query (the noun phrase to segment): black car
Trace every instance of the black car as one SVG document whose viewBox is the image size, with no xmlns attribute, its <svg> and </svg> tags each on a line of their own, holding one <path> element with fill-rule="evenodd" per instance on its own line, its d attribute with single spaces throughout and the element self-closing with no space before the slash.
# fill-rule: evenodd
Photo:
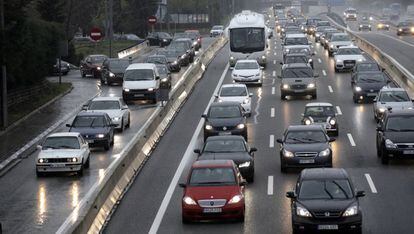
<svg viewBox="0 0 414 234">
<path fill-rule="evenodd" d="M 144 61 L 146 63 L 152 63 L 157 65 L 160 64 L 164 65 L 169 66 L 169 62 L 168 58 L 164 55 L 160 54 L 154 54 L 156 55 L 151 55 L 147 57 L 146 58 Z"/>
<path fill-rule="evenodd" d="M 353 92 L 353 99 L 354 103 L 358 103 L 359 101 L 372 100 L 376 97 L 380 89 L 388 84 L 390 81 L 384 73 L 380 71 L 370 71 L 368 72 L 359 72 L 353 75 L 351 79 L 351 83 Z"/>
<path fill-rule="evenodd" d="M 376 62 L 372 61 L 368 61 L 364 62 L 357 62 L 352 71 L 352 75 L 353 75 L 359 72 L 377 71 L 383 71 L 384 69 L 379 66 Z"/>
<path fill-rule="evenodd" d="M 301 121 L 303 125 L 321 125 L 326 130 L 328 134 L 331 134 L 338 137 L 339 131 L 339 125 L 336 117 L 336 113 L 332 104 L 319 102 L 317 103 L 308 103 L 305 108 L 303 115 L 302 121 Z"/>
<path fill-rule="evenodd" d="M 304 169 L 300 175 L 293 191 L 286 192 L 286 196 L 291 199 L 291 212 L 293 233 L 310 233 L 324 231 L 341 231 L 344 233 L 362 233 L 362 215 L 359 202 L 359 198 L 365 196 L 365 191 L 356 191 L 348 173 L 342 168 L 317 168 L 313 169 Z"/>
<path fill-rule="evenodd" d="M 147 36 L 147 40 L 148 40 L 150 46 L 158 46 L 162 47 L 167 46 L 171 43 L 172 39 L 172 36 L 169 34 L 165 32 L 152 32 Z"/>
<path fill-rule="evenodd" d="M 314 64 L 312 59 L 307 55 L 303 53 L 288 53 L 290 54 L 286 54 L 283 58 L 283 62 L 279 63 L 282 65 L 287 64 L 298 63 L 309 64 L 312 68 L 312 69 L 314 68 Z"/>
<path fill-rule="evenodd" d="M 247 141 L 248 135 L 246 123 L 246 117 L 244 113 L 241 105 L 237 102 L 216 102 L 211 104 L 207 113 L 202 115 L 203 118 L 205 118 L 204 129 L 204 141 L 210 136 L 221 135 L 242 135 Z"/>
<path fill-rule="evenodd" d="M 394 110 L 390 109 L 384 113 L 383 121 L 380 121 L 377 127 L 377 134 L 376 138 L 377 154 L 381 159 L 382 164 L 388 164 L 391 158 L 414 158 L 414 110 L 407 109 L 403 110 Z"/>
<path fill-rule="evenodd" d="M 114 129 L 117 125 L 113 124 L 108 114 L 104 113 L 95 112 L 91 113 L 87 112 L 80 112 L 75 118 L 71 124 L 66 124 L 66 126 L 70 128 L 68 132 L 79 132 L 92 148 L 94 146 L 99 146 L 104 147 L 105 150 L 109 150 L 110 146 L 114 144 Z"/>
<path fill-rule="evenodd" d="M 280 149 L 280 162 L 282 172 L 286 172 L 288 167 L 332 167 L 332 151 L 330 143 L 334 141 L 335 139 L 329 137 L 323 127 L 319 125 L 293 125 L 288 127 L 284 134 L 282 139 L 277 139 L 277 142 L 281 144 Z"/>
<path fill-rule="evenodd" d="M 126 68 L 130 65 L 130 61 L 127 59 L 123 59 L 111 58 L 105 60 L 102 66 L 101 83 L 103 83 L 109 85 L 114 84 L 112 83 L 122 84 L 123 80 L 123 78 Z"/>
<path fill-rule="evenodd" d="M 403 35 L 409 35 L 414 34 L 414 24 L 411 22 L 400 22 L 397 26 L 397 34 L 398 36 Z"/>
<path fill-rule="evenodd" d="M 162 50 L 157 52 L 157 55 L 164 56 L 167 58 L 169 70 L 173 72 L 178 72 L 181 70 L 182 62 L 182 52 L 170 49 L 166 49 L 168 50 Z"/>
<path fill-rule="evenodd" d="M 194 62 L 195 56 L 195 50 L 193 45 L 191 39 L 187 38 L 181 38 L 177 39 L 174 39 L 168 47 L 168 49 L 173 50 L 180 51 L 182 54 L 183 65 L 186 66 L 190 63 Z"/>
<path fill-rule="evenodd" d="M 80 62 L 80 72 L 82 77 L 86 77 L 86 75 L 92 75 L 94 79 L 95 78 L 100 78 L 101 76 L 102 65 L 105 60 L 109 58 L 105 55 L 101 55 L 98 54 L 94 55 L 90 55 Z"/>
<path fill-rule="evenodd" d="M 291 64 L 287 64 L 283 65 L 281 71 L 281 75 L 277 77 L 281 79 L 280 88 L 280 94 L 282 100 L 286 100 L 288 96 L 305 96 L 310 95 L 313 99 L 317 99 L 317 94 L 316 79 L 314 79 L 320 75 L 315 73 L 310 65 L 301 63 L 293 63 Z"/>
<path fill-rule="evenodd" d="M 372 31 L 372 27 L 370 22 L 368 21 L 362 21 L 359 26 L 358 30 L 361 31 L 366 31 L 364 30 Z"/>
<path fill-rule="evenodd" d="M 319 21 L 322 21 L 322 19 L 318 18 L 308 18 L 306 22 L 306 27 L 305 29 L 306 33 L 310 35 L 314 33 L 316 26 Z"/>
<path fill-rule="evenodd" d="M 242 136 L 211 136 L 213 137 L 208 137 L 204 144 L 203 150 L 197 149 L 193 151 L 198 154 L 198 160 L 233 160 L 238 167 L 240 172 L 245 179 L 249 182 L 254 182 L 254 154 L 257 150 L 256 148 L 250 147 Z"/>
<path fill-rule="evenodd" d="M 59 61 L 60 60 L 56 59 L 56 62 L 53 66 L 52 74 L 55 75 L 59 75 L 60 72 L 63 75 L 67 75 L 69 73 L 70 69 L 70 64 L 66 62 L 61 60 L 60 66 L 60 70 L 59 67 Z"/>
<path fill-rule="evenodd" d="M 171 77 L 171 73 L 167 66 L 168 65 L 162 64 L 156 64 L 156 66 L 158 70 L 160 77 L 161 82 L 160 83 L 160 88 L 163 89 L 171 89 L 172 83 Z"/>
</svg>

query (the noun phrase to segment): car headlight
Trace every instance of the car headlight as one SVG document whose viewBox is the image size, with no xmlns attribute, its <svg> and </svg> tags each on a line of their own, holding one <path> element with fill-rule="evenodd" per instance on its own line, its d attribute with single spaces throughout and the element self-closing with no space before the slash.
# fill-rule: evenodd
<svg viewBox="0 0 414 234">
<path fill-rule="evenodd" d="M 357 92 L 358 92 L 362 91 L 361 87 L 357 86 L 355 88 L 356 93 Z"/>
<path fill-rule="evenodd" d="M 385 142 L 386 149 L 387 148 L 397 148 L 397 145 L 393 143 L 390 139 L 386 139 Z"/>
<path fill-rule="evenodd" d="M 106 136 L 103 134 L 97 134 L 97 136 L 95 137 L 100 138 L 104 138 Z"/>
<path fill-rule="evenodd" d="M 329 124 L 333 126 L 334 125 L 336 124 L 336 119 L 335 118 L 331 118 L 329 121 Z"/>
<path fill-rule="evenodd" d="M 183 202 L 187 205 L 194 205 L 198 204 L 191 198 L 192 197 L 187 196 L 183 197 Z"/>
<path fill-rule="evenodd" d="M 358 26 L 361 28 L 364 26 L 362 25 Z"/>
<path fill-rule="evenodd" d="M 375 19 L 371 16 L 372 17 L 369 17 L 370 22 L 371 21 Z"/>
<path fill-rule="evenodd" d="M 331 43 L 330 48 L 334 48 L 334 45 L 332 44 Z"/>
<path fill-rule="evenodd" d="M 330 153 L 330 149 L 328 148 L 324 150 L 320 152 L 319 151 L 319 156 L 328 156 Z"/>
<path fill-rule="evenodd" d="M 75 157 L 71 158 L 69 158 L 68 161 L 71 162 L 76 162 L 79 160 Z"/>
<path fill-rule="evenodd" d="M 285 53 L 289 53 L 290 49 L 285 49 Z"/>
<path fill-rule="evenodd" d="M 361 62 L 362 62 L 366 59 L 361 58 L 356 61 Z"/>
<path fill-rule="evenodd" d="M 388 24 L 386 26 L 387 28 L 390 27 Z"/>
<path fill-rule="evenodd" d="M 38 159 L 38 162 L 41 163 L 47 163 L 48 161 L 48 159 L 42 158 Z"/>
<path fill-rule="evenodd" d="M 283 84 L 282 87 L 284 89 L 289 89 L 289 85 L 287 84 Z"/>
<path fill-rule="evenodd" d="M 247 97 L 243 102 L 243 104 L 248 104 L 250 101 L 249 97 L 248 99 Z"/>
<path fill-rule="evenodd" d="M 118 117 L 114 117 L 113 119 L 114 121 L 118 121 L 122 118 Z"/>
<path fill-rule="evenodd" d="M 414 27 L 413 27 L 409 30 L 412 32 L 414 32 Z"/>
<path fill-rule="evenodd" d="M 335 63 L 342 63 L 344 61 L 339 59 L 335 61 L 337 62 Z"/>
<path fill-rule="evenodd" d="M 163 42 L 167 42 L 168 40 L 167 39 L 163 39 Z"/>
<path fill-rule="evenodd" d="M 230 60 L 234 60 L 235 59 L 232 55 L 230 58 Z"/>
<path fill-rule="evenodd" d="M 245 162 L 241 164 L 240 163 L 238 167 L 241 168 L 249 167 L 250 165 L 250 161 L 246 161 L 248 162 Z"/>
<path fill-rule="evenodd" d="M 171 64 L 175 65 L 178 64 L 178 61 L 175 61 Z"/>
<path fill-rule="evenodd" d="M 305 217 L 310 217 L 312 216 L 310 212 L 305 208 L 302 206 L 298 204 L 296 206 L 296 213 L 298 216 Z"/>
<path fill-rule="evenodd" d="M 309 83 L 311 84 L 307 84 L 309 85 L 306 87 L 310 89 L 315 88 L 315 84 L 313 83 Z"/>
<path fill-rule="evenodd" d="M 237 127 L 239 129 L 244 129 L 245 128 L 245 124 L 238 124 Z"/>
<path fill-rule="evenodd" d="M 384 113 L 387 109 L 385 107 L 381 107 L 377 110 L 381 113 Z"/>
<path fill-rule="evenodd" d="M 283 151 L 283 155 L 286 157 L 294 157 L 294 153 L 284 149 Z"/>
<path fill-rule="evenodd" d="M 111 72 L 109 72 L 109 76 L 111 77 L 115 77 L 115 74 Z"/>
<path fill-rule="evenodd" d="M 182 55 L 181 58 L 184 59 L 186 58 L 186 55 Z"/>
<path fill-rule="evenodd" d="M 197 42 L 194 42 L 193 44 L 194 46 L 197 45 Z"/>
<path fill-rule="evenodd" d="M 163 82 L 167 82 L 168 80 L 168 78 L 164 78 L 160 81 Z"/>
<path fill-rule="evenodd" d="M 154 91 L 154 88 L 148 88 L 147 90 L 150 92 Z"/>
<path fill-rule="evenodd" d="M 206 130 L 211 130 L 214 128 L 210 125 L 208 123 L 205 127 Z"/>
<path fill-rule="evenodd" d="M 304 121 L 305 125 L 309 125 L 313 123 L 312 122 L 309 118 L 306 118 Z"/>
<path fill-rule="evenodd" d="M 129 89 L 124 89 L 125 92 L 129 92 L 131 90 Z"/>
<path fill-rule="evenodd" d="M 239 202 L 243 199 L 243 196 L 241 195 L 237 195 L 233 196 L 229 201 L 228 204 L 235 204 Z"/>
<path fill-rule="evenodd" d="M 348 207 L 344 213 L 343 216 L 349 217 L 347 216 L 353 216 L 358 214 L 358 207 L 357 205 L 353 205 L 349 207 Z"/>
<path fill-rule="evenodd" d="M 403 30 L 401 28 L 397 30 L 401 32 Z"/>
<path fill-rule="evenodd" d="M 266 58 L 266 56 L 264 55 L 260 58 L 263 60 L 267 59 Z"/>
<path fill-rule="evenodd" d="M 285 28 L 282 28 L 281 31 L 284 32 L 285 30 Z"/>
<path fill-rule="evenodd" d="M 98 66 L 97 69 L 97 70 L 101 70 L 102 68 Z"/>
</svg>

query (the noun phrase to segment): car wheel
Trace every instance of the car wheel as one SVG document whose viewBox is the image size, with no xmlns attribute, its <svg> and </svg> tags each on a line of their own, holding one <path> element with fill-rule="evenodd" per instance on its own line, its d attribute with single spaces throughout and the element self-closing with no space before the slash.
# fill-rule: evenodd
<svg viewBox="0 0 414 234">
<path fill-rule="evenodd" d="M 286 100 L 286 95 L 282 94 L 281 95 L 281 100 Z"/>
<path fill-rule="evenodd" d="M 42 172 L 40 172 L 36 170 L 36 176 L 39 177 L 43 177 L 45 174 Z"/>
<path fill-rule="evenodd" d="M 129 128 L 130 126 L 130 115 L 128 115 L 128 122 L 126 126 L 126 128 Z"/>
<path fill-rule="evenodd" d="M 316 93 L 312 95 L 312 99 L 317 99 L 317 94 Z"/>
<path fill-rule="evenodd" d="M 381 157 L 381 163 L 385 165 L 389 164 L 389 157 L 387 153 L 383 151 L 385 150 L 381 149 L 380 151 Z"/>
<path fill-rule="evenodd" d="M 109 139 L 105 142 L 104 148 L 106 152 L 107 151 L 111 148 L 110 147 L 111 143 Z"/>
<path fill-rule="evenodd" d="M 89 167 L 90 169 L 90 155 L 89 155 L 87 160 L 84 166 L 84 168 L 88 169 Z"/>
<path fill-rule="evenodd" d="M 243 213 L 241 217 L 239 217 L 237 221 L 243 223 L 244 223 L 245 219 L 245 214 Z"/>
<path fill-rule="evenodd" d="M 81 71 L 81 77 L 84 78 L 86 77 L 86 74 L 85 73 Z"/>
<path fill-rule="evenodd" d="M 121 129 L 120 127 L 119 132 L 123 132 L 124 128 L 124 122 L 122 118 L 121 125 Z"/>
</svg>

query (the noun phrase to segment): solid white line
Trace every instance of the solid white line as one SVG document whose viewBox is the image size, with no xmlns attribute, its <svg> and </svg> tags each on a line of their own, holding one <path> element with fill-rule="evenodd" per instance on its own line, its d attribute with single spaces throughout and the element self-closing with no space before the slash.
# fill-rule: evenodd
<svg viewBox="0 0 414 234">
<path fill-rule="evenodd" d="M 272 87 L 272 95 L 276 94 L 275 93 L 275 87 Z"/>
<path fill-rule="evenodd" d="M 342 115 L 342 112 L 339 106 L 336 106 L 337 113 L 338 115 Z"/>
<path fill-rule="evenodd" d="M 333 93 L 333 90 L 331 86 L 329 84 L 328 88 L 330 93 Z"/>
<path fill-rule="evenodd" d="M 269 146 L 270 148 L 274 148 L 274 135 L 270 135 L 269 140 Z"/>
<path fill-rule="evenodd" d="M 354 140 L 351 134 L 352 133 L 348 133 L 347 135 L 350 143 L 351 145 L 351 146 L 355 147 L 356 145 Z"/>
<path fill-rule="evenodd" d="M 275 78 L 276 74 L 276 71 L 273 71 L 272 73 L 272 77 L 273 75 Z"/>
<path fill-rule="evenodd" d="M 321 63 L 322 63 L 322 61 L 319 57 L 318 59 L 318 62 Z"/>
<path fill-rule="evenodd" d="M 268 180 L 267 193 L 269 195 L 273 195 L 273 189 L 274 177 L 272 176 L 268 176 Z"/>
<path fill-rule="evenodd" d="M 372 192 L 373 193 L 377 193 L 377 190 L 373 181 L 371 177 L 367 172 L 365 175 L 365 176 L 370 188 Z"/>
<path fill-rule="evenodd" d="M 327 74 L 325 70 L 322 70 L 323 76 L 327 76 Z"/>
<path fill-rule="evenodd" d="M 201 119 L 199 122 L 197 127 L 186 150 L 170 184 L 164 197 L 149 231 L 150 234 L 156 234 L 158 230 L 167 209 L 173 194 L 176 188 L 181 175 L 185 167 L 193 157 L 192 152 L 202 128 L 204 123 L 204 119 Z M 229 68 L 229 64 L 227 64 L 214 91 L 212 96 L 204 112 L 206 113 L 210 105 L 215 99 L 214 94 L 218 93 L 220 87 L 223 82 Z"/>
<path fill-rule="evenodd" d="M 270 113 L 271 118 L 274 118 L 275 116 L 275 108 L 272 107 L 271 110 L 271 115 Z"/>
</svg>

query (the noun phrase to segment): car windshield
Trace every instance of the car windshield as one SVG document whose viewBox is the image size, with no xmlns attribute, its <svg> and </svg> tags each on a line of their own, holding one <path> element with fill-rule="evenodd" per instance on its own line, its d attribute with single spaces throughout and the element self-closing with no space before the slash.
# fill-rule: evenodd
<svg viewBox="0 0 414 234">
<path fill-rule="evenodd" d="M 166 75 L 167 75 L 169 71 L 167 67 L 168 66 L 162 65 L 157 65 L 157 67 L 159 74 Z"/>
<path fill-rule="evenodd" d="M 285 141 L 285 142 L 290 144 L 305 143 L 320 143 L 327 142 L 327 138 L 325 134 L 322 130 L 305 130 L 301 131 L 290 131 L 286 134 Z"/>
<path fill-rule="evenodd" d="M 347 10 L 346 13 L 349 14 L 356 14 L 357 13 L 356 10 Z"/>
<path fill-rule="evenodd" d="M 327 21 L 319 21 L 317 24 L 318 28 L 320 26 L 330 26 L 330 23 Z"/>
<path fill-rule="evenodd" d="M 221 89 L 220 96 L 220 97 L 224 97 L 241 96 L 247 96 L 247 92 L 246 87 L 224 87 Z"/>
<path fill-rule="evenodd" d="M 212 118 L 238 118 L 242 116 L 241 113 L 240 109 L 238 106 L 234 105 L 230 106 L 213 106 L 210 108 L 209 117 Z"/>
<path fill-rule="evenodd" d="M 88 109 L 91 110 L 107 110 L 120 109 L 120 106 L 118 101 L 92 101 L 90 104 Z"/>
<path fill-rule="evenodd" d="M 212 30 L 223 30 L 224 27 L 222 26 L 214 26 L 213 25 Z"/>
<path fill-rule="evenodd" d="M 358 74 L 357 82 L 358 81 L 360 83 L 381 83 L 385 82 L 385 78 L 383 74 L 381 73 L 377 74 Z"/>
<path fill-rule="evenodd" d="M 50 149 L 80 149 L 80 145 L 77 137 L 48 137 L 43 144 L 42 148 L 43 150 Z"/>
<path fill-rule="evenodd" d="M 409 102 L 411 101 L 408 95 L 405 91 L 382 91 L 379 96 L 378 101 L 381 102 Z"/>
<path fill-rule="evenodd" d="M 288 53 L 291 54 L 298 53 L 308 55 L 310 54 L 310 50 L 307 48 L 289 48 L 289 49 Z"/>
<path fill-rule="evenodd" d="M 235 185 L 236 183 L 236 179 L 235 174 L 232 168 L 194 168 L 191 173 L 190 179 L 189 181 L 189 185 L 194 186 L 206 186 L 211 185 L 209 186 L 230 185 Z"/>
<path fill-rule="evenodd" d="M 132 70 L 128 70 L 125 72 L 124 79 L 126 81 L 141 81 L 150 80 L 154 80 L 154 71 L 151 69 L 130 69 Z"/>
<path fill-rule="evenodd" d="M 305 116 L 313 116 L 317 117 L 330 116 L 335 116 L 335 112 L 333 106 L 310 106 L 305 108 Z"/>
<path fill-rule="evenodd" d="M 414 124 L 413 126 L 414 120 L 414 116 L 410 116 L 406 115 L 408 116 L 393 116 L 389 117 L 386 126 L 386 130 L 391 131 L 414 131 Z"/>
<path fill-rule="evenodd" d="M 333 35 L 331 38 L 332 41 L 351 41 L 351 40 L 348 35 Z"/>
<path fill-rule="evenodd" d="M 236 70 L 244 70 L 255 69 L 259 69 L 259 66 L 257 62 L 237 62 L 234 68 Z"/>
<path fill-rule="evenodd" d="M 285 78 L 312 78 L 313 76 L 313 71 L 311 68 L 307 68 L 307 67 L 305 68 L 293 68 L 283 69 L 282 72 L 282 77 Z"/>
<path fill-rule="evenodd" d="M 373 63 L 361 63 L 357 65 L 357 71 L 380 71 L 380 69 L 378 65 L 379 64 Z"/>
<path fill-rule="evenodd" d="M 285 39 L 284 45 L 308 45 L 308 43 L 309 43 L 307 38 L 305 37 L 289 37 Z"/>
<path fill-rule="evenodd" d="M 241 140 L 237 140 L 231 139 L 233 140 L 213 140 L 207 141 L 205 146 L 203 150 L 203 152 L 215 152 L 219 153 L 228 152 L 246 152 L 246 148 L 244 142 Z"/>
<path fill-rule="evenodd" d="M 308 63 L 308 60 L 306 56 L 286 56 L 285 61 L 286 64 L 297 63 Z"/>
<path fill-rule="evenodd" d="M 231 51 L 236 52 L 242 52 L 247 53 L 259 51 L 263 51 L 265 48 L 265 35 L 264 28 L 236 28 L 230 30 L 230 45 Z"/>
<path fill-rule="evenodd" d="M 344 179 L 340 179 L 336 180 L 305 180 L 301 182 L 299 193 L 299 199 L 304 200 L 320 199 L 324 200 L 339 199 L 349 199 L 353 197 L 352 189 L 348 180 Z"/>
<path fill-rule="evenodd" d="M 339 48 L 337 52 L 337 55 L 361 55 L 361 52 L 359 48 Z"/>
<path fill-rule="evenodd" d="M 322 20 L 320 19 L 308 19 L 307 21 L 307 25 L 315 25 L 320 21 Z"/>
<path fill-rule="evenodd" d="M 90 59 L 91 63 L 95 64 L 99 63 L 103 63 L 103 61 L 108 57 L 104 56 L 91 56 Z"/>
<path fill-rule="evenodd" d="M 72 125 L 74 128 L 91 127 L 104 127 L 105 125 L 105 118 L 102 116 L 77 116 L 74 121 Z"/>
<path fill-rule="evenodd" d="M 168 63 L 167 62 L 167 61 L 165 57 L 161 56 L 149 56 L 151 57 L 147 57 L 146 62 L 147 63 L 162 64 Z"/>
<path fill-rule="evenodd" d="M 130 64 L 128 60 L 113 60 L 109 62 L 109 67 L 110 69 L 121 70 L 125 71 L 126 69 Z"/>
</svg>

